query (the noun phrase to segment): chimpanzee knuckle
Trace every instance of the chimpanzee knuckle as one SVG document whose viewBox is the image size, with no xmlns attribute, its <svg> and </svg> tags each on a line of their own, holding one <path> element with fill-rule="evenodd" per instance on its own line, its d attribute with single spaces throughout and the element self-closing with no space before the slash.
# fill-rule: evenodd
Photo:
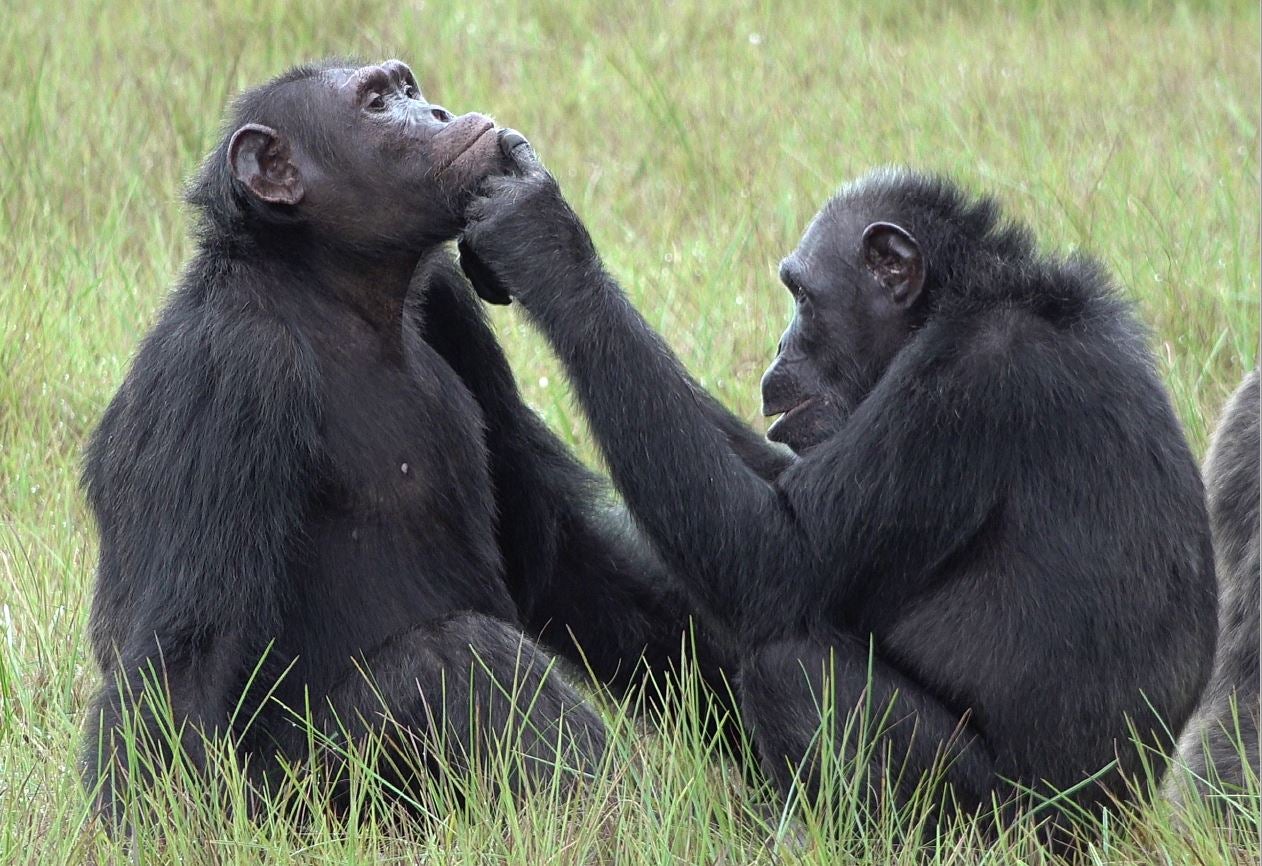
<svg viewBox="0 0 1262 866">
<path fill-rule="evenodd" d="M 480 185 L 479 190 L 481 196 L 488 200 L 492 200 L 498 196 L 502 188 L 502 183 L 508 175 L 502 175 L 498 174 L 486 177 Z"/>
<path fill-rule="evenodd" d="M 484 219 L 485 212 L 483 203 L 475 199 L 466 206 L 464 213 L 465 234 L 468 234 L 478 224 Z"/>
<path fill-rule="evenodd" d="M 494 213 L 494 204 L 491 198 L 487 196 L 479 196 L 472 201 L 466 209 L 466 217 L 467 221 L 470 225 L 486 221 Z"/>
<path fill-rule="evenodd" d="M 517 232 L 502 212 L 497 212 L 480 222 L 473 233 L 467 236 L 470 244 L 485 261 L 498 261 L 503 258 L 511 240 Z"/>
<path fill-rule="evenodd" d="M 467 222 L 457 239 L 457 244 L 462 248 L 466 247 L 473 248 L 480 246 L 481 230 L 481 223 Z"/>
<path fill-rule="evenodd" d="M 518 187 L 502 189 L 486 203 L 481 213 L 479 223 L 485 233 L 517 232 L 532 220 L 531 211 L 526 198 Z"/>
<path fill-rule="evenodd" d="M 512 194 L 512 209 L 515 219 L 534 225 L 539 223 L 553 224 L 563 212 L 563 201 L 552 186 L 542 185 L 531 179 L 523 182 Z"/>
<path fill-rule="evenodd" d="M 537 199 L 546 198 L 557 199 L 561 198 L 559 186 L 553 176 L 545 170 L 530 173 L 521 179 L 524 187 L 529 190 L 530 196 Z"/>
<path fill-rule="evenodd" d="M 478 253 L 479 257 L 485 257 L 491 245 L 489 241 L 494 237 L 494 233 L 487 230 L 487 221 L 471 222 L 466 228 L 462 237 L 462 243 Z"/>
<path fill-rule="evenodd" d="M 542 170 L 537 176 L 539 183 L 553 194 L 560 197 L 561 193 L 559 184 L 554 175 L 546 170 Z"/>
<path fill-rule="evenodd" d="M 484 248 L 495 248 L 506 233 L 512 231 L 511 212 L 507 211 L 501 202 L 496 202 L 489 207 L 486 216 L 479 224 L 480 237 Z"/>
<path fill-rule="evenodd" d="M 485 189 L 489 197 L 496 198 L 511 197 L 515 196 L 523 181 L 522 177 L 515 175 L 498 175 L 487 180 Z"/>
</svg>

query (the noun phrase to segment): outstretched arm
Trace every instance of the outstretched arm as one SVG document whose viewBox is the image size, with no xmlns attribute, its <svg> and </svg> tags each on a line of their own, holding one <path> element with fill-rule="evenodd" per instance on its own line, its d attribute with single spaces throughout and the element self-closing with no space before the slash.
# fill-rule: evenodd
<svg viewBox="0 0 1262 866">
<path fill-rule="evenodd" d="M 689 583 L 705 607 L 733 627 L 740 622 L 735 613 L 745 607 L 735 574 L 799 575 L 813 568 L 810 548 L 798 522 L 766 475 L 749 468 L 714 420 L 714 402 L 696 384 L 604 270 L 583 226 L 566 204 L 551 177 L 535 170 L 522 177 L 495 179 L 491 196 L 475 205 L 464 242 L 509 290 L 548 338 L 567 369 L 617 484 L 637 521 L 657 545 L 670 567 Z"/>
<path fill-rule="evenodd" d="M 825 614 L 829 600 L 844 599 L 853 583 L 885 565 L 884 533 L 872 533 L 863 509 L 872 508 L 898 522 L 904 506 L 925 522 L 906 533 L 915 549 L 896 553 L 898 565 L 923 569 L 938 561 L 978 526 L 993 499 L 960 465 L 938 466 L 955 436 L 968 434 L 950 404 L 952 391 L 926 389 L 920 381 L 913 396 L 926 405 L 914 407 L 901 400 L 880 400 L 859 413 L 832 443 L 782 472 L 775 485 L 746 465 L 711 419 L 708 400 L 660 338 L 654 334 L 603 267 L 586 232 L 549 175 L 535 170 L 490 182 L 488 197 L 474 204 L 465 243 L 511 292 L 552 344 L 567 369 L 616 482 L 638 522 L 653 539 L 672 569 L 688 582 L 701 604 L 745 638 L 756 642 L 803 630 Z M 916 482 L 892 488 L 873 475 L 872 465 L 906 474 Z M 940 428 L 909 429 L 894 410 L 905 409 L 930 425 L 941 418 Z M 936 503 L 937 513 L 903 500 L 912 492 Z"/>
<path fill-rule="evenodd" d="M 216 321 L 191 313 L 178 323 L 171 314 L 145 343 L 128 379 L 109 408 L 89 447 L 85 480 L 101 533 L 101 558 L 93 609 L 93 646 L 106 679 L 89 718 L 87 782 L 101 785 L 98 803 L 109 818 L 120 820 L 123 788 L 146 778 L 169 758 L 170 739 L 158 709 L 168 702 L 185 750 L 196 766 L 201 765 L 201 734 L 226 730 L 245 678 L 266 649 L 257 639 L 274 634 L 285 564 L 294 542 L 318 455 L 319 403 L 314 362 L 304 345 L 277 323 L 231 319 Z M 120 732 L 128 718 L 135 718 L 137 744 L 150 767 L 128 767 Z M 161 697 L 148 693 L 150 684 L 158 686 Z"/>
<path fill-rule="evenodd" d="M 499 514 L 498 537 L 510 590 L 531 633 L 574 662 L 588 666 L 602 682 L 620 691 L 637 683 L 646 671 L 667 669 L 679 660 L 683 639 L 689 634 L 691 609 L 680 586 L 668 572 L 648 542 L 619 512 L 597 477 L 585 468 L 522 400 L 507 360 L 469 284 L 443 252 L 419 269 L 409 305 L 426 341 L 449 363 L 473 393 L 482 409 Z M 698 635 L 697 659 L 706 678 L 716 683 L 725 654 L 704 635 Z"/>
</svg>

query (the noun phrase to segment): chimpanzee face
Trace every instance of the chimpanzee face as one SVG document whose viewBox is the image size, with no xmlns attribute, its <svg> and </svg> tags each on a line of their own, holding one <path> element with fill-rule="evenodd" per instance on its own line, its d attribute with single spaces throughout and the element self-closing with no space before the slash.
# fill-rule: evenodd
<svg viewBox="0 0 1262 866">
<path fill-rule="evenodd" d="M 509 167 L 499 148 L 495 123 L 483 115 L 472 112 L 458 117 L 425 99 L 409 67 L 394 59 L 376 66 L 324 69 L 319 75 L 279 85 L 261 111 L 267 122 L 243 124 L 233 135 L 227 152 L 232 175 L 262 204 L 289 210 L 332 244 L 369 249 L 415 249 L 449 239 L 458 234 L 462 213 L 477 184 L 488 175 Z"/>
<path fill-rule="evenodd" d="M 787 445 L 800 455 L 834 434 L 877 382 L 912 331 L 910 312 L 920 295 L 925 273 L 920 247 L 910 234 L 896 223 L 879 220 L 879 215 L 862 203 L 833 200 L 815 217 L 797 248 L 781 263 L 780 278 L 795 300 L 794 314 L 780 341 L 777 356 L 762 378 L 763 415 L 782 415 L 768 431 L 768 438 Z"/>
</svg>

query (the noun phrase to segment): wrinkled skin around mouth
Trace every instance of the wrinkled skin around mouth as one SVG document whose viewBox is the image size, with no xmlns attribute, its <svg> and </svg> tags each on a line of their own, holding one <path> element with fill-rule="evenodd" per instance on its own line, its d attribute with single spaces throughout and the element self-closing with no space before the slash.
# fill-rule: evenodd
<svg viewBox="0 0 1262 866">
<path fill-rule="evenodd" d="M 462 200 L 472 195 L 479 182 L 490 175 L 508 171 L 509 163 L 500 150 L 497 138 L 497 127 L 491 119 L 476 113 L 463 116 L 446 126 L 433 140 L 434 177 L 442 189 L 453 199 Z"/>
</svg>

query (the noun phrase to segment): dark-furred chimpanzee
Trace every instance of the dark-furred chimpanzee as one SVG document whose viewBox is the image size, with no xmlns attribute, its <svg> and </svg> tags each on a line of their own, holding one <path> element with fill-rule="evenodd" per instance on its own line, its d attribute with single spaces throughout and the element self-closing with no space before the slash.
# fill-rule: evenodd
<svg viewBox="0 0 1262 866">
<path fill-rule="evenodd" d="M 360 68 L 323 64 L 298 68 L 237 99 L 228 134 L 204 164 L 188 195 L 199 216 L 196 251 L 90 442 L 84 482 L 102 535 L 90 638 L 105 680 L 89 712 L 84 774 L 107 818 L 121 820 L 132 791 L 170 758 L 153 693 L 169 704 L 191 761 L 205 763 L 203 733 L 232 737 L 265 780 L 274 755 L 302 759 L 308 741 L 290 715 L 308 706 L 321 728 L 355 737 L 385 730 L 387 710 L 406 740 L 445 740 L 454 763 L 515 725 L 530 766 L 588 769 L 603 751 L 603 725 L 522 630 L 620 688 L 642 667 L 664 667 L 679 655 L 688 615 L 649 548 L 611 517 L 592 479 L 525 406 L 477 300 L 443 244 L 458 233 L 473 184 L 508 165 L 492 122 L 478 113 L 455 117 L 423 98 L 407 65 L 392 61 Z M 119 736 L 130 718 L 138 731 L 139 763 Z M 528 711 L 506 699 L 516 683 Z"/>
<path fill-rule="evenodd" d="M 623 295 L 552 177 L 522 148 L 516 154 L 521 174 L 490 178 L 470 209 L 463 247 L 549 339 L 567 369 L 613 477 L 637 522 L 688 587 L 699 610 L 744 647 L 737 688 L 743 717 L 767 771 L 786 793 L 798 773 L 807 791 L 819 790 L 815 745 L 827 682 L 839 717 L 834 742 L 843 743 L 842 718 L 862 704 L 876 721 L 892 702 L 869 767 L 888 781 L 898 802 L 940 758 L 959 805 L 972 809 L 998 799 L 1020 806 L 1020 788 L 1042 795 L 1079 786 L 1070 799 L 1087 809 L 1129 793 L 1121 777 L 1142 769 L 1128 726 L 1150 744 L 1184 726 L 1206 681 L 1214 649 L 1216 608 L 1210 535 L 1200 477 L 1135 317 L 1090 260 L 1041 256 L 1026 229 L 1004 223 L 991 199 L 969 199 L 947 181 L 903 171 L 881 170 L 845 187 L 817 215 L 779 273 L 797 308 L 763 383 L 764 413 L 782 415 L 767 435 L 797 453 L 780 472 L 753 471 L 709 420 L 706 395 Z"/>
<path fill-rule="evenodd" d="M 1259 627 L 1259 445 L 1259 373 L 1257 368 L 1248 375 L 1225 408 L 1206 461 L 1205 474 L 1219 588 L 1219 644 L 1214 670 L 1199 709 L 1180 741 L 1179 759 L 1191 772 L 1194 784 L 1204 791 L 1238 792 L 1246 786 L 1246 773 L 1259 776 Z M 1181 797 L 1184 775 L 1176 773 L 1171 778 L 1171 793 Z"/>
</svg>

